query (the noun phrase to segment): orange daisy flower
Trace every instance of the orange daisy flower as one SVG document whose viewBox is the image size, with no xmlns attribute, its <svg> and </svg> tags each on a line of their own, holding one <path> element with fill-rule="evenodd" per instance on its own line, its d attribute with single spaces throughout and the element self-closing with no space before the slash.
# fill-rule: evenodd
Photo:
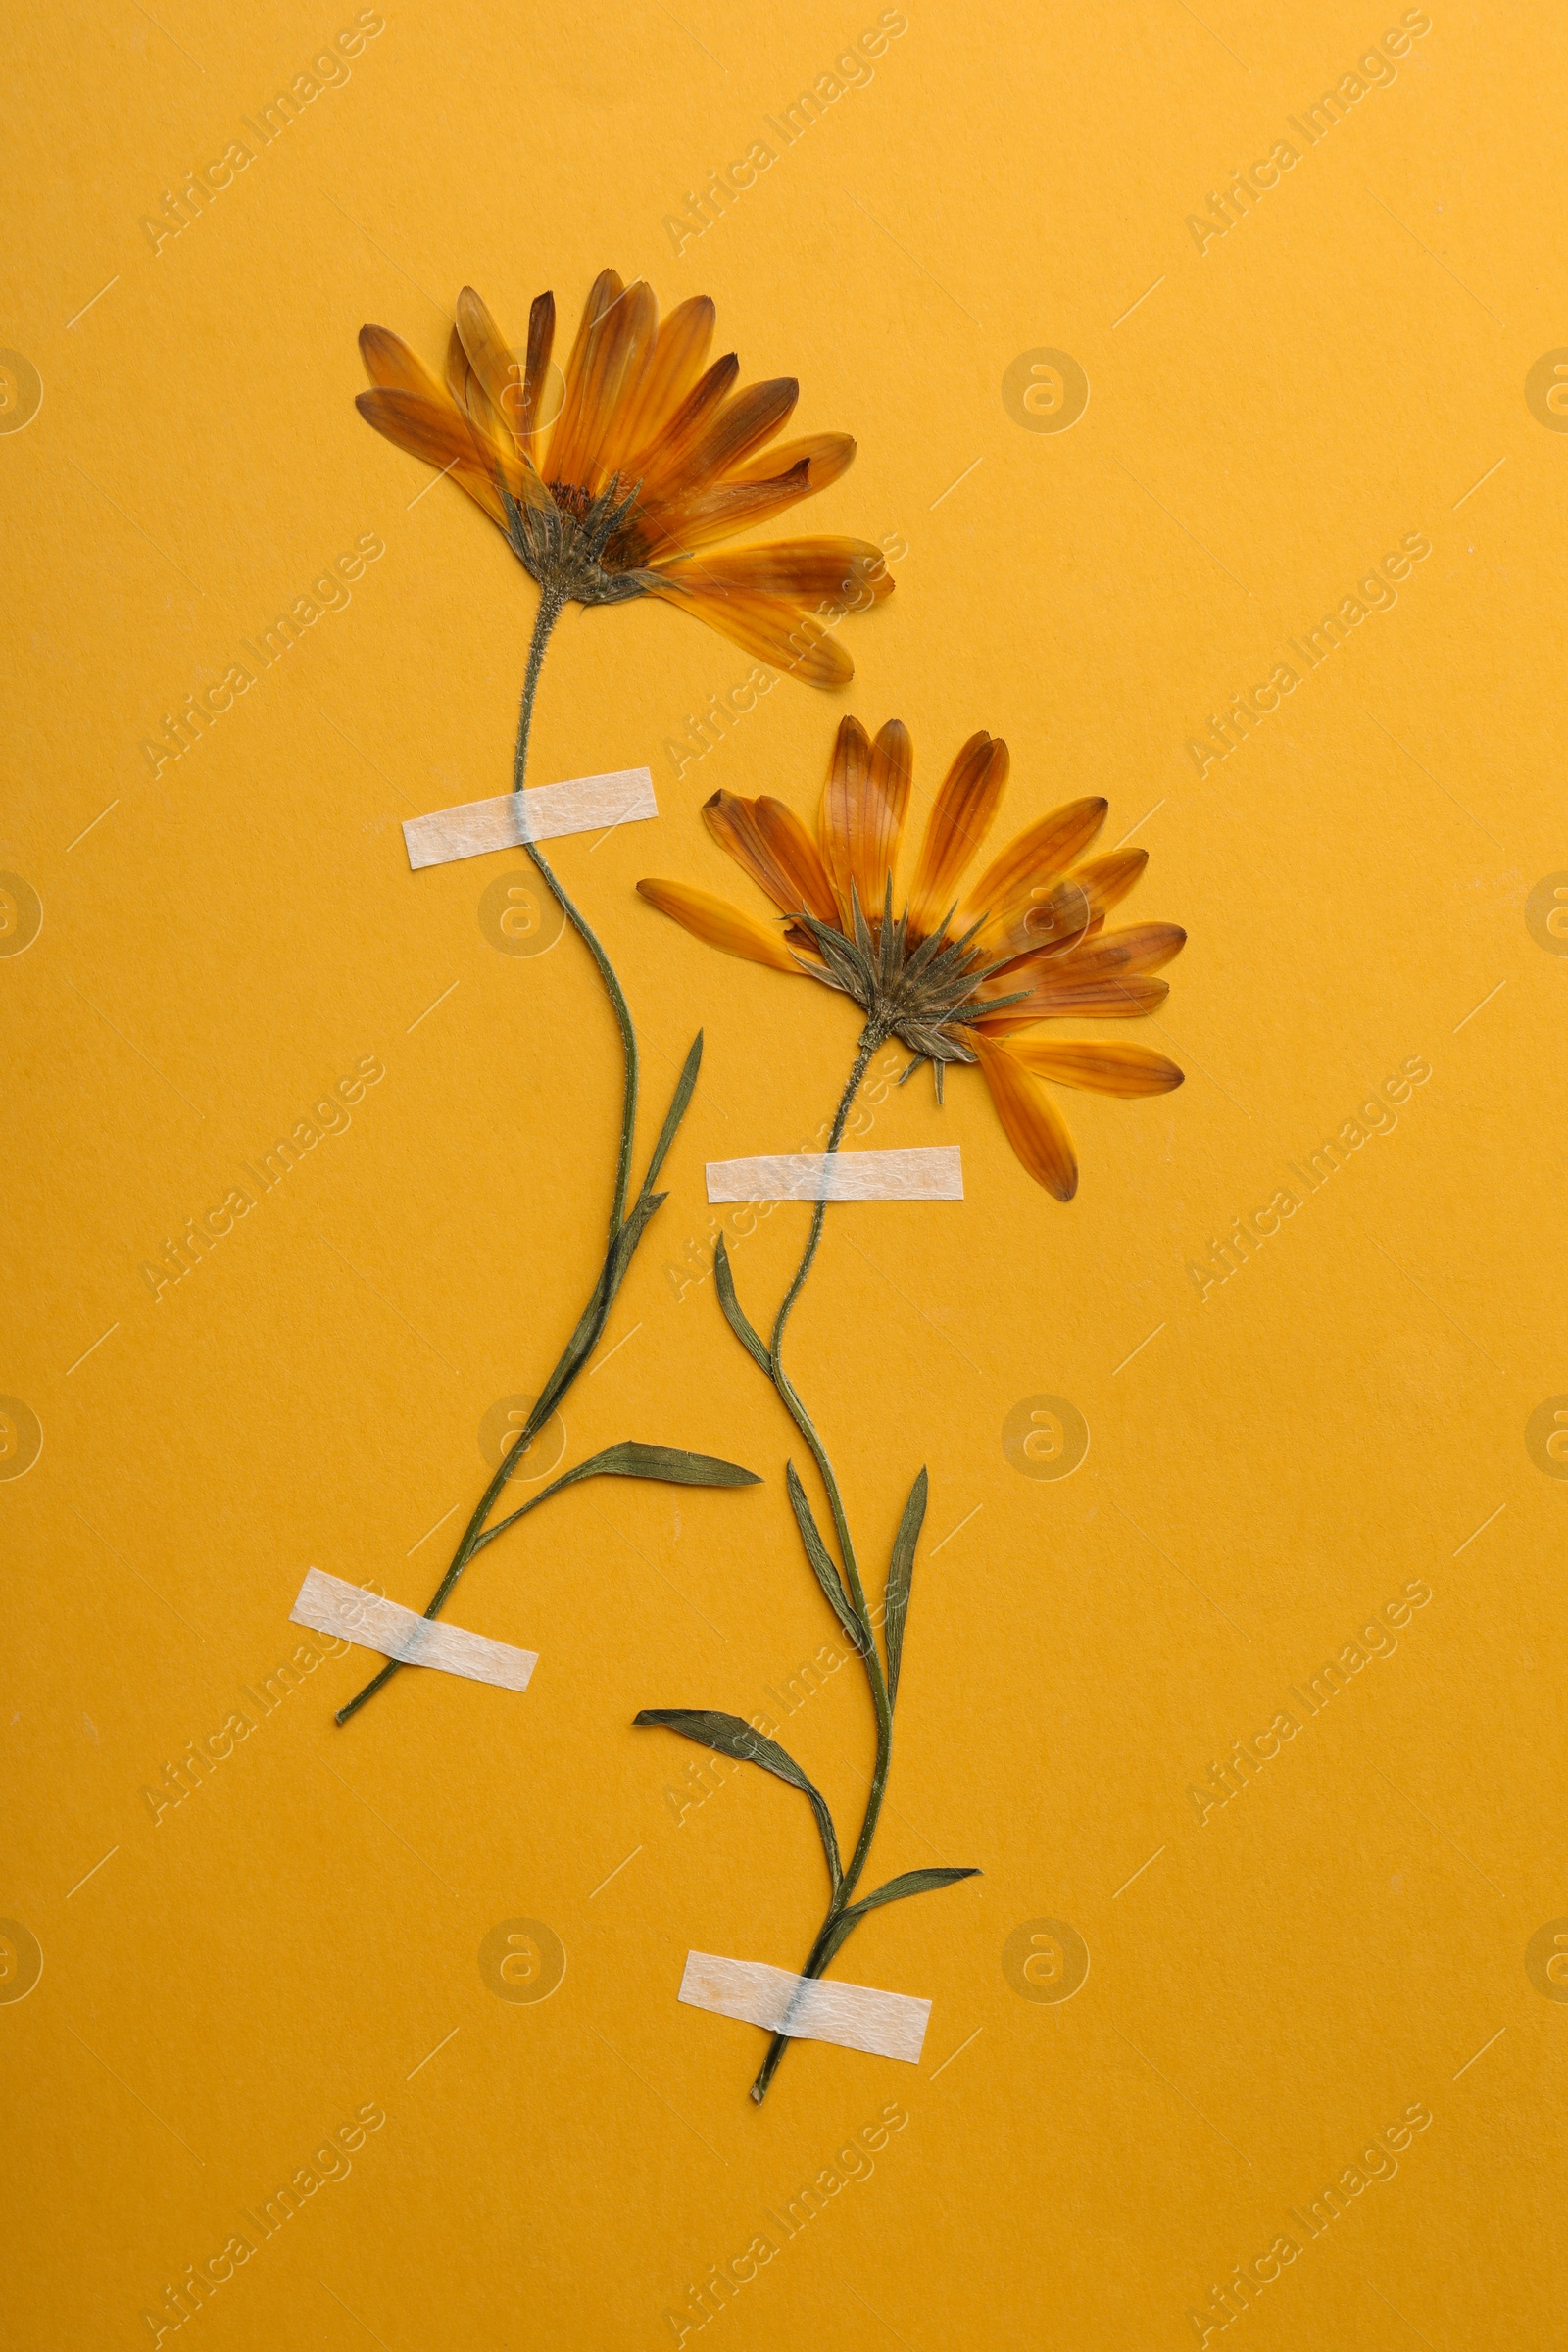
<svg viewBox="0 0 1568 2352">
<path fill-rule="evenodd" d="M 706 364 L 716 313 L 709 297 L 690 297 L 661 320 L 653 289 L 605 270 L 594 282 L 564 370 L 563 399 L 550 418 L 555 303 L 548 291 L 532 303 L 525 356 L 515 360 L 486 307 L 471 287 L 460 294 L 443 387 L 400 337 L 377 325 L 362 328 L 359 344 L 374 389 L 358 397 L 360 414 L 401 448 L 453 475 L 498 525 L 553 609 L 655 595 L 709 623 L 760 659 L 820 687 L 839 686 L 853 675 L 853 662 L 818 616 L 825 606 L 836 617 L 891 595 L 893 582 L 879 549 L 849 537 L 805 538 L 714 554 L 716 543 L 769 520 L 837 480 L 856 455 L 853 438 L 829 431 L 776 444 L 799 396 L 794 378 L 738 387 L 735 354 Z"/>
<path fill-rule="evenodd" d="M 1037 1079 L 1127 1098 L 1164 1093 L 1182 1084 L 1183 1072 L 1163 1054 L 1131 1043 L 1052 1041 L 1036 1033 L 1044 1021 L 1148 1015 L 1167 997 L 1168 983 L 1153 976 L 1186 943 L 1181 927 L 1152 922 L 1106 931 L 1105 916 L 1139 882 L 1149 855 L 1140 848 L 1083 857 L 1104 820 L 1108 803 L 1097 795 L 1070 802 L 1026 827 L 959 897 L 959 886 L 996 818 L 1010 765 L 1005 744 L 979 731 L 958 752 L 937 797 L 903 910 L 895 917 L 894 877 L 913 771 L 909 735 L 900 720 L 889 721 L 871 743 L 858 719 L 841 721 L 815 839 L 780 800 L 716 793 L 702 811 L 710 832 L 787 917 L 781 929 L 687 884 L 647 878 L 639 893 L 700 939 L 768 967 L 812 979 L 852 997 L 866 1013 L 862 1054 L 895 1036 L 914 1050 L 906 1078 L 926 1058 L 934 1064 L 939 1100 L 947 1062 L 978 1064 L 1013 1150 L 1028 1173 L 1062 1201 L 1077 1191 L 1077 1160 L 1067 1129 Z"/>
</svg>

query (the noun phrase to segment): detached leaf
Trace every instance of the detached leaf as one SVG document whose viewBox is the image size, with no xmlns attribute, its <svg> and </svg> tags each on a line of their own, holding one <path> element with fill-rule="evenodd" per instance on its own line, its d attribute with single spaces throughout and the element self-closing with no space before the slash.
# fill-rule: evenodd
<svg viewBox="0 0 1568 2352">
<path fill-rule="evenodd" d="M 658 1176 L 688 1107 L 695 1085 L 703 1054 L 704 1034 L 699 1031 L 686 1058 L 670 1104 L 648 1165 L 642 1190 L 646 1193 Z"/>
<path fill-rule="evenodd" d="M 858 1654 L 865 1654 L 867 1639 L 857 1618 L 837 1568 L 826 1548 L 814 1519 L 809 1502 L 792 1462 L 787 1464 L 787 1488 L 807 1555 L 824 1593 Z"/>
<path fill-rule="evenodd" d="M 719 1712 L 678 1709 L 644 1709 L 634 1719 L 634 1727 L 664 1728 L 735 1760 L 756 1763 L 807 1795 L 817 1821 L 835 1895 L 841 1883 L 842 1870 L 834 1826 L 824 1798 L 786 1751 L 737 1716 Z"/>
<path fill-rule="evenodd" d="M 538 1501 L 579 1481 L 596 1476 L 617 1476 L 692 1486 L 728 1488 L 762 1482 L 759 1475 L 725 1460 L 684 1450 L 628 1441 L 612 1446 L 575 1467 L 541 1492 Z"/>
<path fill-rule="evenodd" d="M 724 1240 L 721 1234 L 715 1246 L 714 1260 L 715 1285 L 722 1310 L 731 1329 L 766 1377 L 771 1379 L 773 1375 L 772 1361 L 767 1348 L 740 1306 L 733 1280 Z"/>
<path fill-rule="evenodd" d="M 926 1509 L 928 1487 L 926 1470 L 922 1467 L 911 1489 L 895 1542 L 885 1594 L 885 1632 L 890 1705 L 896 1698 L 900 1671 L 905 1625 L 909 1597 L 915 1551 Z"/>
</svg>

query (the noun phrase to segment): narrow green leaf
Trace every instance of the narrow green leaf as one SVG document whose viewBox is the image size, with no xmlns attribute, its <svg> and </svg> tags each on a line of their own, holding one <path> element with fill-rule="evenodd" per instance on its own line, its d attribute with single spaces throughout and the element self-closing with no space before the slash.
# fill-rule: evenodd
<svg viewBox="0 0 1568 2352">
<path fill-rule="evenodd" d="M 633 1719 L 636 1727 L 663 1728 L 739 1761 L 753 1762 L 806 1794 L 816 1816 L 835 1895 L 841 1883 L 842 1869 L 833 1822 L 824 1798 L 786 1751 L 737 1716 L 719 1712 L 679 1709 L 644 1709 Z"/>
<path fill-rule="evenodd" d="M 571 1384 L 599 1338 L 645 1227 L 668 1195 L 644 1193 L 637 1200 L 608 1251 L 598 1282 L 573 1333 L 532 1411 L 533 1427 L 540 1428 Z"/>
<path fill-rule="evenodd" d="M 975 1867 L 926 1867 L 904 1873 L 860 1899 L 850 1908 L 859 1917 L 874 1908 L 911 1896 L 920 1892 L 937 1889 L 982 1873 Z"/>
<path fill-rule="evenodd" d="M 885 1594 L 885 1636 L 890 1705 L 896 1698 L 900 1671 L 905 1625 L 909 1598 L 915 1551 L 926 1509 L 928 1487 L 926 1470 L 922 1467 L 911 1489 L 895 1542 Z"/>
<path fill-rule="evenodd" d="M 720 1234 L 715 1246 L 714 1258 L 715 1285 L 722 1310 L 731 1329 L 766 1378 L 772 1379 L 772 1363 L 767 1348 L 740 1306 L 733 1280 L 724 1239 Z"/>
<path fill-rule="evenodd" d="M 670 1447 L 628 1441 L 618 1443 L 584 1461 L 543 1490 L 538 1500 L 581 1480 L 599 1476 L 613 1476 L 704 1487 L 738 1487 L 761 1482 L 759 1475 L 723 1459 Z"/>
<path fill-rule="evenodd" d="M 704 1033 L 699 1031 L 688 1054 L 647 1169 L 642 1190 L 646 1193 L 658 1176 L 688 1107 L 698 1075 L 704 1048 Z"/>
<path fill-rule="evenodd" d="M 920 1892 L 939 1888 L 971 1876 L 982 1875 L 976 1868 L 921 1868 L 903 1874 L 845 1909 L 831 1925 L 816 1954 L 818 1975 L 823 1972 L 857 1926 L 875 1908 Z"/>
<path fill-rule="evenodd" d="M 863 1654 L 868 1644 L 864 1631 L 859 1625 L 835 1564 L 827 1550 L 815 1522 L 808 1499 L 791 1461 L 787 1466 L 787 1488 L 808 1559 L 827 1599 L 858 1654 Z"/>
</svg>

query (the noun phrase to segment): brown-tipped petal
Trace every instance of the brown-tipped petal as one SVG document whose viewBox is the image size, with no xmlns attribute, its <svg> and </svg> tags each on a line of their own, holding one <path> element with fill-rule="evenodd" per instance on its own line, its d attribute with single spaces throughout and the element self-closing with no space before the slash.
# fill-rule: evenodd
<svg viewBox="0 0 1568 2352">
<path fill-rule="evenodd" d="M 518 399 L 518 368 L 484 302 L 472 287 L 465 287 L 459 295 L 456 307 L 456 328 L 472 370 L 481 385 L 500 428 L 512 435 Z"/>
<path fill-rule="evenodd" d="M 763 662 L 810 685 L 827 688 L 845 684 L 853 674 L 853 661 L 816 618 L 782 601 L 753 592 L 710 587 L 697 567 L 676 576 L 657 569 L 648 574 L 649 592 L 707 623 Z"/>
<path fill-rule="evenodd" d="M 1096 934 L 1059 959 L 1057 969 L 1063 979 L 1114 973 L 1128 974 L 1156 972 L 1176 956 L 1187 941 L 1184 928 L 1170 923 L 1151 922 Z"/>
<path fill-rule="evenodd" d="M 978 1034 L 970 1033 L 981 1069 L 1010 1146 L 1027 1173 L 1059 1200 L 1071 1200 L 1077 1189 L 1078 1173 L 1072 1143 L 1054 1107 L 1006 1048 L 989 1043 Z"/>
<path fill-rule="evenodd" d="M 988 866 L 966 894 L 965 908 L 971 919 L 985 912 L 1002 925 L 1027 912 L 1031 885 L 1063 873 L 1072 867 L 1102 823 L 1108 804 L 1102 797 L 1091 796 L 1066 804 L 1026 827 Z"/>
<path fill-rule="evenodd" d="M 359 347 L 371 385 L 405 391 L 440 405 L 443 395 L 437 379 L 400 336 L 380 326 L 368 324 L 360 330 Z"/>
<path fill-rule="evenodd" d="M 497 452 L 493 464 L 490 453 L 481 451 L 466 419 L 443 399 L 439 403 L 405 391 L 380 388 L 358 396 L 355 404 L 368 422 L 402 449 L 444 471 L 449 470 L 498 523 L 505 524 L 505 507 L 495 480 L 498 471 L 507 476 Z M 519 499 L 530 494 L 523 484 L 520 463 L 512 461 L 517 479 L 507 484 Z"/>
<path fill-rule="evenodd" d="M 729 470 L 775 437 L 794 411 L 799 395 L 799 383 L 793 378 L 770 380 L 750 385 L 735 393 L 707 424 L 685 453 L 681 475 L 682 485 L 697 489 L 725 476 Z"/>
<path fill-rule="evenodd" d="M 732 352 L 712 363 L 683 396 L 653 439 L 630 461 L 632 471 L 642 486 L 642 504 L 649 507 L 681 490 L 686 457 L 729 395 L 739 371 L 738 360 Z"/>
<path fill-rule="evenodd" d="M 791 891 L 790 908 L 804 908 L 824 923 L 836 924 L 839 918 L 832 884 L 814 841 L 795 811 L 776 798 L 764 795 L 752 804 L 758 831 Z"/>
<path fill-rule="evenodd" d="M 1093 908 L 1093 928 L 1099 928 L 1107 913 L 1129 894 L 1141 878 L 1147 865 L 1149 853 L 1141 848 L 1115 850 L 1074 867 L 1071 878 L 1088 893 Z"/>
<path fill-rule="evenodd" d="M 780 971 L 798 974 L 800 967 L 777 932 L 714 896 L 680 883 L 657 879 L 642 879 L 636 886 L 641 897 L 698 938 L 725 952 Z"/>
<path fill-rule="evenodd" d="M 813 493 L 808 466 L 803 463 L 777 480 L 752 484 L 718 483 L 689 494 L 684 492 L 638 514 L 637 524 L 661 566 L 774 518 Z"/>
<path fill-rule="evenodd" d="M 864 541 L 844 537 L 822 537 L 780 542 L 712 554 L 705 558 L 703 571 L 709 579 L 787 597 L 803 604 L 836 601 L 862 609 L 868 601 L 881 601 L 893 593 L 894 583 L 880 550 Z"/>
<path fill-rule="evenodd" d="M 689 297 L 659 322 L 651 360 L 628 413 L 629 463 L 624 469 L 629 479 L 640 479 L 643 469 L 640 461 L 701 377 L 712 336 L 716 313 L 711 297 Z"/>
<path fill-rule="evenodd" d="M 765 451 L 731 468 L 726 478 L 733 482 L 756 481 L 776 477 L 803 461 L 809 465 L 812 491 L 825 489 L 848 469 L 858 452 L 855 440 L 849 434 L 827 431 L 798 438 Z"/>
<path fill-rule="evenodd" d="M 1172 1060 L 1149 1048 L 1116 1042 L 1052 1042 L 1025 1036 L 1011 1039 L 1006 1049 L 1033 1076 L 1128 1100 L 1172 1092 L 1184 1082 L 1184 1073 Z"/>
<path fill-rule="evenodd" d="M 872 744 L 868 773 L 852 841 L 852 869 L 862 907 L 872 921 L 880 917 L 884 906 L 886 883 L 894 872 L 912 778 L 912 744 L 903 721 L 894 718 L 883 725 Z"/>
<path fill-rule="evenodd" d="M 652 288 L 642 279 L 629 286 L 608 324 L 589 388 L 584 423 L 584 454 L 580 470 L 584 486 L 596 496 L 619 472 L 625 481 L 625 463 L 633 447 L 632 437 L 642 385 L 654 355 L 658 328 L 658 305 Z"/>
<path fill-rule="evenodd" d="M 840 910 L 838 920 L 846 934 L 851 933 L 853 858 L 860 799 L 869 777 L 871 747 L 865 729 L 856 716 L 846 714 L 840 721 L 818 812 L 818 838 L 823 863 L 830 878 Z"/>
<path fill-rule="evenodd" d="M 564 402 L 550 439 L 544 469 L 546 482 L 576 483 L 576 465 L 583 446 L 583 416 L 594 360 L 603 340 L 607 320 L 614 316 L 624 289 L 618 273 L 610 269 L 601 272 L 591 286 L 564 372 Z"/>
<path fill-rule="evenodd" d="M 911 932 L 924 935 L 936 927 L 956 900 L 960 877 L 983 843 L 1001 801 L 1009 768 L 1006 745 L 980 730 L 961 748 L 945 779 L 930 817 L 910 896 L 909 914 Z"/>
<path fill-rule="evenodd" d="M 798 874 L 799 857 L 786 829 L 760 821 L 758 804 L 721 790 L 703 806 L 702 816 L 716 844 L 734 858 L 784 914 L 795 914 L 804 906 L 809 911 L 817 912 Z M 788 861 L 781 861 L 773 846 L 776 840 L 785 846 Z M 827 921 L 836 921 L 829 890 Z M 809 850 L 810 845 L 797 819 L 793 821 Z M 775 801 L 769 806 L 776 813 L 783 806 Z M 783 808 L 786 820 L 792 813 Z M 820 865 L 811 850 L 812 861 Z"/>
<path fill-rule="evenodd" d="M 515 455 L 515 444 L 508 421 L 493 404 L 469 359 L 456 325 L 450 335 L 445 375 L 452 400 L 467 419 L 475 439 L 485 456 L 499 465 L 502 453 L 513 459 Z"/>
<path fill-rule="evenodd" d="M 1066 981 L 1049 976 L 1055 967 L 1046 965 L 1042 976 L 1020 1001 L 983 1018 L 984 1032 L 1000 1036 L 1053 1018 L 1132 1018 L 1151 1014 L 1169 996 L 1169 983 L 1154 977 L 1108 974 Z M 1013 993 L 1004 974 L 982 993 L 982 997 Z"/>
</svg>

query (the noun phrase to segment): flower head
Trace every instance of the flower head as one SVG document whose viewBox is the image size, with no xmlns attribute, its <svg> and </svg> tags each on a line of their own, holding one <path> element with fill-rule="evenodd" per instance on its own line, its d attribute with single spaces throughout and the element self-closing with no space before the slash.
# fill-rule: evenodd
<svg viewBox="0 0 1568 2352">
<path fill-rule="evenodd" d="M 762 660 L 821 687 L 845 683 L 854 665 L 818 615 L 865 608 L 893 591 L 881 551 L 861 540 L 824 536 L 711 554 L 717 544 L 777 515 L 839 478 L 856 455 L 852 437 L 824 431 L 770 447 L 797 404 L 794 378 L 738 387 L 734 354 L 706 365 L 716 313 L 709 297 L 692 297 L 661 319 L 652 288 L 605 270 L 594 282 L 562 378 L 551 368 L 556 304 L 548 291 L 532 303 L 525 356 L 514 358 L 483 302 L 470 287 L 460 294 L 443 387 L 400 337 L 379 326 L 362 328 L 360 347 L 374 389 L 358 397 L 359 412 L 396 445 L 452 474 L 501 528 L 521 563 L 555 602 L 612 603 L 651 593 L 705 620 Z"/>
<path fill-rule="evenodd" d="M 1087 796 L 1056 808 L 1022 831 L 960 896 L 960 884 L 995 820 L 1008 773 L 1007 746 L 980 731 L 961 748 L 939 791 L 907 895 L 895 897 L 895 872 L 913 772 L 909 736 L 900 720 L 889 721 L 872 742 L 856 718 L 841 721 L 815 839 L 780 800 L 715 794 L 702 812 L 712 836 L 758 883 L 787 919 L 781 929 L 686 884 L 644 879 L 639 893 L 701 939 L 774 969 L 808 977 L 853 998 L 864 1010 L 871 1039 L 900 1038 L 915 1056 L 934 1063 L 939 1099 L 945 1063 L 978 1063 L 1012 1148 L 1028 1173 L 1063 1201 L 1075 1194 L 1077 1159 L 1061 1118 L 1036 1079 L 1126 1097 L 1167 1093 L 1184 1074 L 1164 1055 L 1131 1043 L 1052 1041 L 1037 1034 L 1040 1023 L 1064 1018 L 1121 1018 L 1151 1013 L 1169 990 L 1154 974 L 1180 951 L 1187 934 L 1175 925 L 1151 922 L 1107 932 L 1104 917 L 1142 877 L 1148 852 L 1127 848 L 1084 858 L 1107 812 L 1104 799 Z"/>
</svg>

